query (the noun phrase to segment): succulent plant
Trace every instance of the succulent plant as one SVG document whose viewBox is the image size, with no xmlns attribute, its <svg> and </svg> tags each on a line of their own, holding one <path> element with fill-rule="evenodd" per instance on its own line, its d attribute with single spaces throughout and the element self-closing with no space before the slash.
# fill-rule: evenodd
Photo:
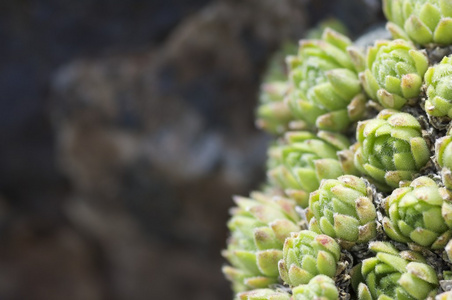
<svg viewBox="0 0 452 300">
<path fill-rule="evenodd" d="M 446 45 L 452 44 L 452 36 L 450 33 L 452 30 L 452 3 L 448 0 L 383 0 L 383 11 L 389 22 L 387 27 L 391 32 L 394 38 L 401 38 L 410 39 L 419 44 L 424 45 L 431 43 Z"/>
<path fill-rule="evenodd" d="M 332 277 L 336 276 L 337 264 L 341 255 L 341 251 L 340 247 L 334 239 L 326 235 L 320 234 L 308 230 L 304 230 L 296 233 L 294 232 L 284 241 L 283 258 L 279 262 L 279 273 L 284 282 L 292 286 L 296 286 L 302 284 L 307 284 L 311 279 L 320 274 Z"/>
<path fill-rule="evenodd" d="M 271 289 L 257 289 L 255 290 L 243 292 L 237 294 L 236 300 L 290 300 L 291 296 L 288 293 Z"/>
<path fill-rule="evenodd" d="M 400 109 L 409 99 L 417 97 L 420 93 L 424 75 L 428 67 L 428 59 L 424 51 L 419 51 L 408 41 L 400 40 L 388 41 L 384 40 L 375 42 L 375 46 L 368 48 L 366 70 L 359 75 L 364 88 L 369 97 L 379 102 L 383 107 L 387 108 Z"/>
<path fill-rule="evenodd" d="M 427 87 L 426 92 L 428 97 L 425 103 L 425 110 L 430 116 L 441 117 L 446 116 L 452 119 L 452 56 L 442 58 L 440 63 L 433 66 L 428 69 L 425 75 L 425 82 Z"/>
<path fill-rule="evenodd" d="M 286 63 L 289 74 L 268 80 L 263 84 L 257 124 L 263 129 L 280 135 L 269 149 L 267 195 L 253 194 L 252 199 L 236 198 L 237 205 L 228 224 L 232 234 L 224 254 L 232 266 L 223 267 L 223 271 L 233 284 L 237 300 L 263 300 L 352 299 L 355 295 L 359 300 L 418 299 L 452 299 L 449 286 L 452 281 L 452 204 L 452 54 L 448 58 L 452 48 L 452 0 L 383 0 L 383 10 L 389 21 L 387 27 L 396 39 L 375 41 L 375 31 L 354 44 L 346 37 L 327 28 L 319 39 L 301 40 L 298 55 L 287 56 Z M 366 56 L 360 47 L 364 43 L 370 45 Z M 375 110 L 381 111 L 376 117 L 361 121 L 372 116 Z M 432 158 L 431 147 L 435 139 L 435 154 Z M 356 144 L 352 132 L 356 122 Z M 269 196 L 277 193 L 288 198 Z M 349 293 L 350 284 L 356 293 Z M 367 103 L 366 93 L 373 101 Z"/>
<path fill-rule="evenodd" d="M 433 180 L 427 177 L 420 177 L 412 181 L 409 186 L 399 188 L 393 191 L 391 195 L 386 198 L 384 202 L 384 206 L 388 217 L 384 217 L 383 222 L 383 226 L 386 233 L 391 239 L 400 242 L 414 242 L 422 246 L 434 249 L 439 249 L 443 248 L 452 236 L 452 232 L 450 228 L 452 227 L 452 193 L 444 188 L 439 188 Z"/>
<path fill-rule="evenodd" d="M 442 180 L 444 184 L 448 189 L 452 189 L 452 142 L 452 132 L 450 129 L 446 136 L 438 139 L 435 144 L 435 159 L 438 165 L 442 168 L 441 173 Z"/>
<path fill-rule="evenodd" d="M 388 242 L 371 242 L 369 248 L 377 255 L 363 261 L 361 268 L 361 272 L 364 279 L 358 286 L 358 297 L 360 300 L 393 299 L 425 299 L 435 295 L 438 284 L 438 279 L 435 270 L 427 264 L 424 258 L 418 253 L 411 251 L 404 251 L 400 252 Z"/>
<path fill-rule="evenodd" d="M 362 173 L 368 175 L 380 189 L 389 191 L 392 188 L 397 188 L 400 181 L 408 181 L 412 180 L 412 176 L 422 168 L 428 161 L 430 157 L 430 152 L 425 140 L 422 137 L 421 126 L 415 117 L 407 113 L 402 113 L 392 110 L 387 109 L 380 112 L 377 118 L 360 122 L 357 129 L 357 138 L 359 146 L 355 154 L 355 165 Z"/>
<path fill-rule="evenodd" d="M 300 285 L 292 289 L 293 295 L 293 300 L 335 300 L 339 298 L 339 293 L 334 281 L 334 280 L 327 276 L 323 275 L 317 275 L 309 281 L 309 283 L 304 285 Z"/>
<path fill-rule="evenodd" d="M 345 172 L 346 164 L 342 165 L 337 156 L 337 151 L 343 149 L 347 149 L 349 143 L 347 139 L 341 135 L 333 133 L 320 132 L 316 135 L 305 131 L 299 132 L 288 132 L 285 136 L 285 143 L 270 148 L 268 167 L 269 167 L 268 176 L 272 184 L 285 190 L 287 194 L 297 201 L 298 204 L 304 208 L 308 206 L 309 193 L 317 189 L 322 179 L 336 178 Z"/>
<path fill-rule="evenodd" d="M 256 192 L 251 194 L 251 198 L 235 197 L 236 206 L 232 211 L 232 217 L 229 221 L 228 225 L 231 235 L 228 241 L 228 248 L 222 252 L 232 266 L 223 266 L 223 271 L 227 278 L 232 281 L 234 291 L 239 292 L 254 288 L 266 288 L 271 284 L 278 282 L 278 262 L 283 256 L 283 245 L 285 238 L 289 236 L 291 232 L 297 232 L 301 229 L 298 224 L 299 217 L 295 209 L 295 204 L 292 200 L 279 197 L 272 197 Z"/>
<path fill-rule="evenodd" d="M 259 128 L 273 134 L 280 135 L 289 129 L 289 127 L 293 128 L 294 124 L 304 129 L 305 124 L 301 122 L 293 122 L 294 118 L 291 113 L 287 104 L 284 100 L 289 93 L 290 93 L 291 85 L 288 81 L 287 66 L 285 62 L 285 56 L 296 53 L 297 47 L 295 43 L 287 42 L 283 44 L 282 48 L 273 55 L 269 63 L 269 66 L 265 74 L 263 82 L 260 89 L 259 104 L 256 113 L 257 117 L 256 124 Z M 292 122 L 292 126 L 288 125 Z"/>
<path fill-rule="evenodd" d="M 310 220 L 309 229 L 315 232 L 325 234 L 331 237 L 339 239 L 342 246 L 347 248 L 357 243 L 367 242 L 376 237 L 376 210 L 372 201 L 372 197 L 367 191 L 366 183 L 360 178 L 352 175 L 346 175 L 333 179 L 323 180 L 319 189 L 310 194 L 309 205 L 307 216 Z"/>
<path fill-rule="evenodd" d="M 316 127 L 322 130 L 335 131 L 342 131 L 348 128 L 350 124 L 362 118 L 364 114 L 366 98 L 362 92 L 356 69 L 346 49 L 352 44 L 348 38 L 330 29 L 325 29 L 320 40 L 301 40 L 298 56 L 288 57 L 289 77 L 293 87 L 287 101 L 293 115 L 297 118 L 304 121 L 312 128 Z"/>
<path fill-rule="evenodd" d="M 281 134 L 288 130 L 289 124 L 293 119 L 293 117 L 287 105 L 283 100 L 289 91 L 290 87 L 289 82 L 279 81 L 274 81 L 272 82 L 264 83 L 261 87 L 260 104 L 257 111 L 257 126 L 262 129 L 274 134 Z"/>
</svg>

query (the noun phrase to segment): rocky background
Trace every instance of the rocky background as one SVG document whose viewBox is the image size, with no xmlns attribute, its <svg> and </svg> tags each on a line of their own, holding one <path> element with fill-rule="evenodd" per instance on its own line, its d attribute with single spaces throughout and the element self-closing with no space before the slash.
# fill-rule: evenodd
<svg viewBox="0 0 452 300">
<path fill-rule="evenodd" d="M 223 260 L 220 255 L 227 235 L 226 224 L 232 194 L 246 195 L 263 181 L 265 154 L 269 137 L 254 128 L 253 112 L 257 99 L 259 83 L 270 57 L 283 41 L 300 39 L 309 28 L 325 17 L 333 16 L 345 23 L 354 37 L 382 18 L 378 1 L 372 0 L 151 0 L 6 0 L 0 2 L 0 162 L 0 299 L 231 299 L 230 290 L 220 271 Z"/>
</svg>

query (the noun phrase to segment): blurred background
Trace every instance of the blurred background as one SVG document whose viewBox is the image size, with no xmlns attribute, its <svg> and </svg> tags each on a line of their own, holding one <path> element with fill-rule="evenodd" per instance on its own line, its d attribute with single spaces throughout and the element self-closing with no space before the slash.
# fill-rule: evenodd
<svg viewBox="0 0 452 300">
<path fill-rule="evenodd" d="M 264 181 L 264 165 L 269 137 L 254 127 L 254 114 L 260 81 L 271 56 L 284 41 L 296 41 L 323 18 L 335 17 L 347 26 L 352 37 L 356 37 L 372 24 L 382 20 L 379 0 L 32 0 L 1 0 L 0 5 L 0 210 L 0 299 L 201 299 L 232 299 L 230 289 L 220 270 L 224 261 L 220 254 L 227 236 L 226 222 L 232 194 L 246 195 Z"/>
</svg>

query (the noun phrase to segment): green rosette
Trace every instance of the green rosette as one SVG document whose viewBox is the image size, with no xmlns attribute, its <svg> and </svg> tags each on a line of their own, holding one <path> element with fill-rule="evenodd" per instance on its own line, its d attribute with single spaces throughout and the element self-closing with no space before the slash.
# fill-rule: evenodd
<svg viewBox="0 0 452 300">
<path fill-rule="evenodd" d="M 410 39 L 416 43 L 423 45 L 431 44 L 448 45 L 452 44 L 452 12 L 452 2 L 449 0 L 383 0 L 383 10 L 385 15 L 389 21 L 386 28 L 391 32 L 394 38 Z"/>
<path fill-rule="evenodd" d="M 420 93 L 424 75 L 428 67 L 428 59 L 424 51 L 417 50 L 409 41 L 400 40 L 389 41 L 383 40 L 377 41 L 373 47 L 369 47 L 367 53 L 367 63 L 366 70 L 359 75 L 364 89 L 371 99 L 378 101 L 384 108 L 400 109 L 409 99 L 418 97 Z"/>
<path fill-rule="evenodd" d="M 436 249 L 443 249 L 452 236 L 452 194 L 446 188 L 441 188 L 431 179 L 427 177 L 419 177 L 412 182 L 409 186 L 399 188 L 393 191 L 391 195 L 384 200 L 384 206 L 387 216 L 383 220 L 383 226 L 386 233 L 390 238 L 396 241 L 406 243 L 413 242 L 425 247 Z"/>
<path fill-rule="evenodd" d="M 375 238 L 377 233 L 376 228 L 376 209 L 372 201 L 372 196 L 368 191 L 365 182 L 361 178 L 351 175 L 346 175 L 333 179 L 323 180 L 319 189 L 310 194 L 309 207 L 307 215 L 309 221 L 309 229 L 316 232 L 325 234 L 338 240 L 338 241 L 343 248 L 349 248 L 358 243 L 365 243 Z"/>
<path fill-rule="evenodd" d="M 356 68 L 347 50 L 352 43 L 348 38 L 330 29 L 326 29 L 323 33 L 321 39 L 304 40 L 300 41 L 300 48 L 297 56 L 288 57 L 289 77 L 293 87 L 287 98 L 288 105 L 292 113 L 296 118 L 305 122 L 309 127 L 324 130 L 337 132 L 346 130 L 350 125 L 364 117 L 366 98 L 362 92 Z"/>
<path fill-rule="evenodd" d="M 227 248 L 222 254 L 230 262 L 231 266 L 223 266 L 223 273 L 232 283 L 235 293 L 252 289 L 267 288 L 272 284 L 279 283 L 278 262 L 283 256 L 283 245 L 285 238 L 289 236 L 291 232 L 296 232 L 300 231 L 299 217 L 295 209 L 296 205 L 293 200 L 276 196 L 272 197 L 255 191 L 250 198 L 238 197 L 233 198 L 238 205 L 231 210 L 232 216 L 228 223 L 228 227 L 230 231 Z"/>
<path fill-rule="evenodd" d="M 348 139 L 340 134 L 328 132 L 320 132 L 316 135 L 312 133 L 304 131 L 298 132 L 288 132 L 285 136 L 285 140 L 278 145 L 271 147 L 269 151 L 268 172 L 268 177 L 271 184 L 283 190 L 303 208 L 308 207 L 309 194 L 318 188 L 322 179 L 327 179 L 336 178 L 346 173 L 352 173 L 356 171 L 350 162 L 351 158 L 338 159 L 337 151 L 346 149 L 350 146 Z"/>
<path fill-rule="evenodd" d="M 435 296 L 439 282 L 435 270 L 427 264 L 425 258 L 413 251 L 404 251 L 400 252 L 389 243 L 385 242 L 372 242 L 369 247 L 376 255 L 363 261 L 361 268 L 361 274 L 364 281 L 358 284 L 357 292 L 359 300 L 390 300 L 388 299 L 422 300 Z"/>
<path fill-rule="evenodd" d="M 283 251 L 283 257 L 279 262 L 279 273 L 284 282 L 291 286 L 297 286 L 301 284 L 306 284 L 317 275 L 324 275 L 331 278 L 336 275 L 337 265 L 341 255 L 341 249 L 338 243 L 332 238 L 326 235 L 320 234 L 308 230 L 304 230 L 293 234 L 285 240 Z"/>
<path fill-rule="evenodd" d="M 421 126 L 415 117 L 407 113 L 402 113 L 392 110 L 387 109 L 380 112 L 376 118 L 360 122 L 357 129 L 357 136 L 358 146 L 355 155 L 355 166 L 364 174 L 371 178 L 374 183 L 382 190 L 387 191 L 399 187 L 399 181 L 411 181 L 413 176 L 429 161 L 430 155 L 430 151 L 426 141 L 422 138 Z"/>
</svg>

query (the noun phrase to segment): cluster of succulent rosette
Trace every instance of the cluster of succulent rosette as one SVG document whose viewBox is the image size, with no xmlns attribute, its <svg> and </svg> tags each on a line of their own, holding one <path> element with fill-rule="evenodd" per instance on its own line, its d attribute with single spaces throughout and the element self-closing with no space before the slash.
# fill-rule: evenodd
<svg viewBox="0 0 452 300">
<path fill-rule="evenodd" d="M 321 38 L 302 40 L 297 54 L 286 56 L 287 77 L 265 82 L 262 87 L 260 104 L 257 111 L 257 126 L 277 136 L 268 153 L 268 180 L 260 192 L 253 192 L 249 198 L 236 197 L 229 224 L 230 236 L 223 254 L 230 264 L 223 266 L 223 273 L 231 281 L 236 300 L 358 299 L 365 300 L 408 299 L 452 299 L 452 0 L 383 0 L 383 11 L 388 20 L 386 28 L 392 34 L 393 40 L 378 40 L 366 47 L 354 43 L 347 37 L 330 29 L 325 30 Z"/>
</svg>

